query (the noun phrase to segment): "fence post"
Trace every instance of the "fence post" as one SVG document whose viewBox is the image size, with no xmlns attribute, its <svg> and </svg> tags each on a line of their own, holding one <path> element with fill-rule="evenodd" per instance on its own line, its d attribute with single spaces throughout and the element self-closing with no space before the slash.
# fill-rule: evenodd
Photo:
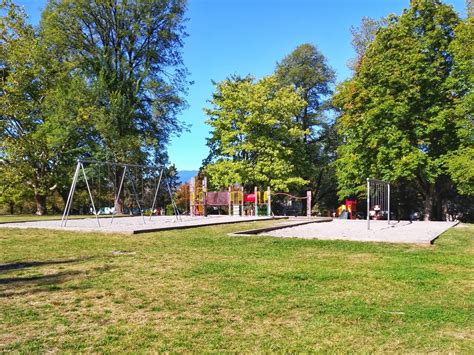
<svg viewBox="0 0 474 355">
<path fill-rule="evenodd" d="M 189 186 L 190 192 L 190 216 L 194 217 L 195 215 L 195 193 L 195 177 L 192 177 L 190 183 L 190 188 Z"/>
<path fill-rule="evenodd" d="M 367 180 L 367 229 L 370 230 L 370 181 L 368 177 Z"/>
<path fill-rule="evenodd" d="M 307 204 L 307 217 L 311 218 L 312 201 L 312 195 L 311 191 L 307 191 L 307 198 L 306 196 Z"/>
<path fill-rule="evenodd" d="M 391 218 L 390 213 L 391 213 L 390 210 L 390 182 L 388 185 L 388 224 L 390 224 L 390 216 Z"/>
<path fill-rule="evenodd" d="M 207 217 L 207 177 L 204 177 L 203 180 L 202 184 L 203 196 L 203 216 Z"/>
</svg>

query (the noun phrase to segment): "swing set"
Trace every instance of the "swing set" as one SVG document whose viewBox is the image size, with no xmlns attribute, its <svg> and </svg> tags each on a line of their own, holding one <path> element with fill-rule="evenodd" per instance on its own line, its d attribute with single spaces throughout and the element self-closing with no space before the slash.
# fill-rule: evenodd
<svg viewBox="0 0 474 355">
<path fill-rule="evenodd" d="M 170 198 L 176 220 L 181 220 L 180 212 L 176 204 L 168 181 L 164 175 L 165 168 L 153 166 L 92 160 L 78 160 L 65 206 L 61 222 L 61 227 L 66 227 L 69 218 L 75 193 L 82 175 L 91 205 L 91 211 L 95 216 L 98 226 L 102 227 L 99 218 L 99 214 L 111 214 L 110 223 L 112 224 L 116 215 L 126 210 L 120 210 L 128 201 L 132 207 L 128 209 L 130 214 L 140 214 L 143 224 L 146 224 L 145 213 L 149 213 L 150 222 L 154 213 L 161 184 L 163 184 Z M 107 207 L 101 207 L 104 201 L 113 200 L 113 208 Z M 107 166 L 105 178 L 103 172 L 103 166 Z M 152 208 L 145 209 L 146 204 Z M 128 182 L 129 188 L 127 192 L 126 186 Z M 106 192 L 102 191 L 104 184 Z M 88 174 L 91 178 L 89 184 Z M 98 202 L 97 209 L 95 201 Z M 135 203 L 136 208 L 132 208 Z"/>
<path fill-rule="evenodd" d="M 387 220 L 389 225 L 390 223 L 391 212 L 390 207 L 390 183 L 380 180 L 367 178 L 367 229 L 370 230 L 370 223 L 371 219 L 376 220 Z"/>
</svg>

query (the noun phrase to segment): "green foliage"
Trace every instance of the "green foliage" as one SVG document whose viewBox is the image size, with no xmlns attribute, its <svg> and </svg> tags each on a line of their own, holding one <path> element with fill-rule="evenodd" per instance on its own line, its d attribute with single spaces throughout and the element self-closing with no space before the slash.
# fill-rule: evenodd
<svg viewBox="0 0 474 355">
<path fill-rule="evenodd" d="M 95 98 L 97 107 L 101 109 L 101 114 L 94 116 L 94 124 L 109 159 L 128 162 L 144 161 L 153 152 L 155 162 L 162 162 L 167 159 L 164 148 L 172 133 L 179 133 L 184 126 L 176 119 L 176 115 L 184 105 L 181 95 L 185 90 L 185 82 L 186 70 L 183 65 L 180 51 L 185 34 L 183 24 L 185 0 L 145 1 L 132 1 L 80 0 L 76 1 L 62 0 L 50 0 L 43 14 L 42 26 L 52 46 L 66 51 L 82 70 Z"/>
<path fill-rule="evenodd" d="M 38 207 L 38 214 L 46 213 L 46 197 L 56 191 L 65 199 L 75 160 L 82 157 L 131 162 L 143 162 L 148 159 L 156 163 L 164 163 L 168 160 L 165 147 L 171 133 L 179 133 L 184 127 L 175 117 L 184 104 L 182 95 L 185 91 L 186 70 L 182 64 L 180 50 L 184 36 L 183 17 L 186 2 L 180 0 L 156 1 L 124 1 L 112 2 L 104 0 L 89 1 L 49 0 L 38 29 L 26 23 L 26 14 L 11 1 L 1 1 L 0 42 L 0 130 L 0 168 L 8 172 L 9 180 L 22 182 L 14 190 L 8 190 L 8 203 L 33 191 Z"/>
<path fill-rule="evenodd" d="M 9 213 L 12 214 L 18 211 L 17 207 L 21 207 L 19 208 L 22 209 L 23 201 L 33 196 L 30 190 L 24 187 L 21 180 L 21 176 L 17 175 L 15 170 L 8 169 L 5 164 L 0 164 L 0 209 L 3 205 Z"/>
<path fill-rule="evenodd" d="M 268 76 L 257 82 L 251 77 L 233 77 L 216 84 L 216 91 L 211 102 L 213 107 L 204 110 L 209 118 L 207 122 L 212 128 L 212 134 L 208 141 L 211 152 L 205 170 L 214 186 L 222 188 L 235 183 L 245 184 L 249 188 L 256 185 L 262 188 L 270 185 L 273 189 L 286 191 L 292 187 L 298 187 L 307 183 L 295 173 L 298 171 L 297 160 L 302 149 L 302 139 L 306 132 L 293 119 L 303 108 L 304 102 L 292 87 L 281 87 L 274 76 Z"/>
<path fill-rule="evenodd" d="M 298 155 L 299 165 L 298 175 L 309 182 L 307 186 L 313 193 L 313 202 L 319 207 L 333 207 L 335 204 L 334 169 L 330 166 L 334 159 L 337 146 L 337 139 L 333 127 L 333 121 L 325 114 L 328 108 L 327 100 L 332 93 L 332 88 L 335 78 L 335 72 L 328 64 L 323 54 L 313 44 L 302 44 L 293 51 L 277 64 L 275 75 L 281 85 L 290 85 L 298 89 L 298 92 L 305 103 L 299 114 L 294 117 L 295 122 L 305 131 L 303 141 L 302 154 Z M 301 194 L 302 190 L 297 192 Z"/>
<path fill-rule="evenodd" d="M 449 174 L 456 185 L 457 189 L 460 194 L 470 196 L 474 196 L 474 147 L 472 146 L 470 147 L 466 147 L 451 154 L 446 157 L 446 166 Z"/>
<path fill-rule="evenodd" d="M 349 63 L 349 67 L 356 70 L 369 46 L 373 41 L 375 37 L 377 30 L 387 24 L 387 19 L 379 19 L 379 20 L 364 16 L 359 27 L 351 27 L 352 40 L 351 43 L 356 53 L 356 58 Z"/>
<path fill-rule="evenodd" d="M 444 163 L 446 156 L 461 147 L 461 127 L 469 127 L 468 117 L 455 114 L 457 103 L 465 94 L 465 88 L 453 75 L 453 62 L 457 60 L 451 48 L 455 35 L 455 30 L 460 21 L 453 9 L 437 0 L 417 0 L 399 17 L 390 17 L 387 27 L 379 29 L 374 40 L 367 49 L 353 78 L 339 85 L 333 102 L 340 110 L 338 127 L 344 143 L 338 151 L 337 170 L 340 196 L 362 195 L 366 177 L 380 178 L 391 182 L 404 181 L 415 187 L 425 202 L 424 211 L 426 217 L 431 217 L 434 207 L 440 208 L 439 200 L 446 194 L 449 187 L 444 178 Z M 439 219 L 439 213 L 434 215 Z"/>
<path fill-rule="evenodd" d="M 461 22 L 456 29 L 455 33 L 456 35 L 455 39 L 451 42 L 450 49 L 454 56 L 452 78 L 453 83 L 458 89 L 461 94 L 456 97 L 456 107 L 454 113 L 457 117 L 457 136 L 460 142 L 460 147 L 455 151 L 448 154 L 444 162 L 450 176 L 456 186 L 459 193 L 463 195 L 474 196 L 474 93 L 473 89 L 474 77 L 474 18 L 470 17 L 465 21 Z"/>
<path fill-rule="evenodd" d="M 0 9 L 6 13 L 0 20 L 0 78 L 1 82 L 0 93 L 0 106 L 2 110 L 0 115 L 1 164 L 3 170 L 21 184 L 16 188 L 26 195 L 28 190 L 34 192 L 38 205 L 37 214 L 45 214 L 45 197 L 51 191 L 63 185 L 66 170 L 69 163 L 88 141 L 89 134 L 88 123 L 88 113 L 83 111 L 83 107 L 88 107 L 85 91 L 85 82 L 76 72 L 72 71 L 63 54 L 48 47 L 43 39 L 42 34 L 26 23 L 26 17 L 22 10 L 8 1 L 2 4 Z"/>
<path fill-rule="evenodd" d="M 275 71 L 275 75 L 278 81 L 284 85 L 293 85 L 298 89 L 302 97 L 306 103 L 297 117 L 301 122 L 305 130 L 319 124 L 320 114 L 326 99 L 332 93 L 331 86 L 335 78 L 335 72 L 327 63 L 326 59 L 323 54 L 319 52 L 315 46 L 311 44 L 304 44 L 299 46 L 291 53 L 278 63 Z M 307 135 L 309 136 L 317 134 L 313 129 Z"/>
</svg>

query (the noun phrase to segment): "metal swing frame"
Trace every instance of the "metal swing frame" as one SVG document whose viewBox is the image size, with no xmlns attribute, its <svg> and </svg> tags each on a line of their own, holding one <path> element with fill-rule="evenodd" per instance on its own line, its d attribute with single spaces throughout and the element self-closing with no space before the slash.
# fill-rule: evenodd
<svg viewBox="0 0 474 355">
<path fill-rule="evenodd" d="M 87 176 L 86 169 L 84 168 L 84 164 L 94 164 L 114 166 L 120 166 L 124 168 L 120 181 L 119 188 L 114 197 L 114 214 L 113 212 L 110 224 L 112 224 L 117 213 L 115 209 L 117 205 L 124 185 L 125 177 L 128 176 L 128 178 L 131 183 L 133 195 L 139 209 L 144 224 L 146 224 L 145 216 L 143 214 L 143 210 L 140 204 L 138 195 L 133 177 L 130 171 L 130 168 L 140 168 L 150 170 L 159 171 L 159 177 L 155 191 L 151 209 L 152 213 L 155 207 L 158 194 L 161 183 L 164 182 L 171 200 L 176 221 L 182 220 L 178 208 L 174 200 L 168 180 L 163 175 L 165 167 L 149 166 L 145 165 L 120 163 L 104 161 L 90 160 L 77 160 L 77 163 L 73 178 L 61 221 L 61 227 L 66 227 L 70 213 L 74 195 L 80 175 L 81 171 L 85 182 L 92 207 L 93 212 L 96 218 L 97 223 L 100 229 L 101 225 L 95 205 L 94 200 Z M 152 218 L 152 214 L 150 214 L 149 222 Z"/>
<path fill-rule="evenodd" d="M 387 219 L 390 225 L 390 213 L 391 215 L 390 206 L 390 183 L 385 181 L 374 179 L 367 178 L 367 229 L 370 230 L 370 211 L 371 205 L 376 205 L 382 206 L 383 210 L 386 210 L 388 214 Z M 375 192 L 371 196 L 371 191 Z"/>
</svg>

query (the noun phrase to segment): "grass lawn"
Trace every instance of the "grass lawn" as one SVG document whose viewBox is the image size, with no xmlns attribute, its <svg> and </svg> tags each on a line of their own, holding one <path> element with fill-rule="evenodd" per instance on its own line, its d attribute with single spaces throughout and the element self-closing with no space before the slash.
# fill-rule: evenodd
<svg viewBox="0 0 474 355">
<path fill-rule="evenodd" d="M 273 222 L 207 227 L 132 236 L 35 230 L 0 229 L 0 351 L 133 352 L 148 350 L 163 351 L 306 351 L 453 352 L 474 353 L 473 287 L 474 283 L 474 225 L 452 228 L 431 246 L 286 239 L 266 237 L 228 237 L 225 233 L 266 225 Z"/>
</svg>

